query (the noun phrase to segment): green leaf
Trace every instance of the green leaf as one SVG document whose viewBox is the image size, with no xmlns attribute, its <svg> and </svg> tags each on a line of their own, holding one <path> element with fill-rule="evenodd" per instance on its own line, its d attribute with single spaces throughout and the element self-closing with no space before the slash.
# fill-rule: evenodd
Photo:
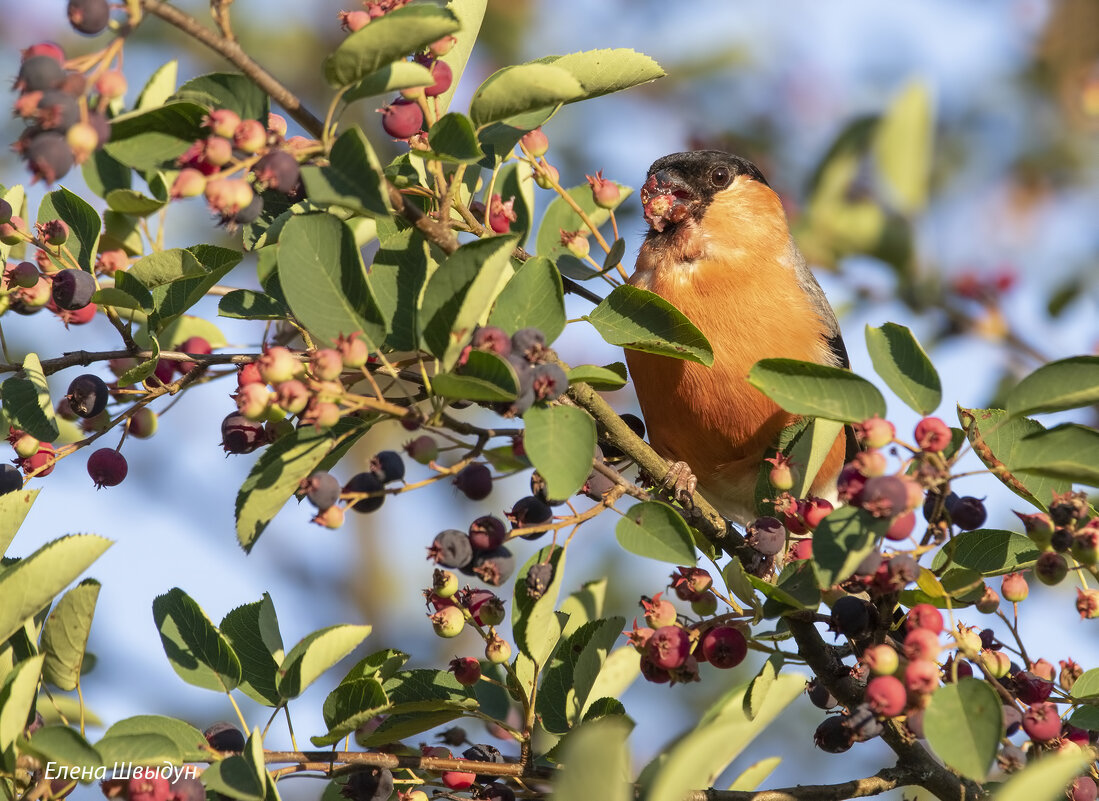
<svg viewBox="0 0 1099 801">
<path fill-rule="evenodd" d="M 139 256 L 143 250 L 143 243 L 140 228 L 140 221 L 136 218 L 106 210 L 103 215 L 104 227 L 100 242 L 100 250 L 121 249 L 129 256 Z M 119 169 L 124 170 L 127 176 L 132 174 L 130 168 L 119 165 Z"/>
<path fill-rule="evenodd" d="M 448 52 L 440 59 L 450 66 L 452 74 L 451 86 L 436 99 L 440 113 L 445 113 L 449 108 L 473 49 L 478 39 L 478 35 L 487 8 L 487 0 L 448 0 L 445 7 L 455 15 L 460 26 L 456 34 L 456 41 Z"/>
<path fill-rule="evenodd" d="M 1067 719 L 1067 724 L 1090 731 L 1099 730 L 1099 707 L 1089 705 L 1077 707 Z"/>
<path fill-rule="evenodd" d="M 117 188 L 108 191 L 105 198 L 110 209 L 118 213 L 139 217 L 145 217 L 158 211 L 168 203 L 147 196 L 135 190 L 127 188 Z"/>
<path fill-rule="evenodd" d="M 181 749 L 173 740 L 161 734 L 151 733 L 125 735 L 106 735 L 95 744 L 95 749 L 101 756 L 104 765 L 124 764 L 158 766 L 166 764 L 179 766 L 183 761 Z"/>
<path fill-rule="evenodd" d="M 1045 755 L 1043 759 L 1030 763 L 1022 770 L 1009 776 L 1005 782 L 990 796 L 990 801 L 1059 801 L 1066 796 L 1066 789 L 1072 782 L 1075 777 L 1086 771 L 1091 760 L 1091 754 L 1088 750 L 1074 749 L 1070 751 Z"/>
<path fill-rule="evenodd" d="M 100 587 L 99 582 L 92 579 L 86 579 L 65 594 L 52 610 L 42 629 L 41 648 L 46 657 L 43 667 L 43 678 L 62 690 L 69 691 L 76 689 L 83 667 L 86 648 Z"/>
<path fill-rule="evenodd" d="M 598 391 L 613 391 L 622 388 L 627 382 L 627 375 L 626 364 L 619 362 L 615 362 L 607 366 L 580 365 L 569 370 L 568 379 L 570 384 L 581 382 L 587 383 L 594 389 Z"/>
<path fill-rule="evenodd" d="M 435 159 L 455 163 L 471 164 L 485 157 L 481 149 L 472 123 L 468 117 L 454 111 L 440 118 L 429 130 L 428 139 L 431 150 L 427 151 L 413 150 L 412 154 L 422 158 Z"/>
<path fill-rule="evenodd" d="M 284 655 L 283 644 L 274 607 L 269 594 L 265 592 L 261 600 L 240 606 L 230 611 L 221 621 L 220 628 L 229 641 L 241 664 L 242 674 L 240 689 L 259 703 L 269 706 L 278 706 L 282 700 L 277 688 L 277 672 Z"/>
<path fill-rule="evenodd" d="M 769 691 L 778 675 L 783 663 L 783 656 L 773 653 L 763 664 L 759 672 L 750 682 L 743 699 L 744 711 L 749 719 L 754 719 L 756 715 L 762 708 Z"/>
<path fill-rule="evenodd" d="M 462 245 L 431 275 L 424 290 L 419 316 L 423 326 L 423 339 L 426 349 L 441 360 L 443 369 L 450 369 L 456 362 L 463 348 L 469 341 L 475 327 L 485 321 L 493 303 L 514 273 L 510 257 L 516 241 L 514 236 L 498 236 L 478 240 Z"/>
<path fill-rule="evenodd" d="M 75 729 L 66 726 L 50 725 L 37 730 L 29 740 L 21 736 L 18 740 L 18 747 L 20 751 L 28 752 L 36 756 L 45 763 L 51 762 L 70 767 L 89 768 L 93 770 L 104 763 L 100 755 Z"/>
<path fill-rule="evenodd" d="M 529 259 L 518 269 L 498 296 L 488 318 L 488 324 L 502 328 L 510 335 L 525 327 L 537 327 L 544 333 L 548 344 L 553 342 L 564 330 L 566 318 L 561 277 L 551 261 L 540 257 L 534 257 Z"/>
<path fill-rule="evenodd" d="M 235 755 L 213 763 L 202 773 L 202 782 L 207 790 L 222 794 L 238 801 L 265 801 L 265 788 L 251 763 L 241 755 Z"/>
<path fill-rule="evenodd" d="M 360 99 L 385 94 L 387 95 L 402 89 L 431 86 L 435 81 L 427 67 L 413 61 L 395 61 L 365 76 L 344 94 L 342 99 L 346 104 Z"/>
<path fill-rule="evenodd" d="M 966 777 L 978 782 L 984 782 L 993 763 L 1003 729 L 1003 713 L 1002 704 L 996 692 L 988 683 L 972 678 L 962 678 L 955 684 L 947 684 L 936 691 L 924 713 L 924 732 L 930 748 L 947 765 Z"/>
<path fill-rule="evenodd" d="M 689 528 L 681 515 L 671 506 L 659 501 L 647 501 L 634 504 L 618 522 L 615 529 L 618 542 L 627 551 L 648 558 L 679 565 L 693 565 L 697 559 Z"/>
<path fill-rule="evenodd" d="M 1094 668 L 1084 672 L 1075 682 L 1070 693 L 1074 700 L 1094 699 L 1099 696 L 1099 668 Z"/>
<path fill-rule="evenodd" d="M 375 678 L 361 678 L 349 682 L 343 681 L 327 696 L 322 709 L 323 715 L 328 731 L 326 735 L 310 739 L 316 747 L 325 747 L 336 743 L 371 719 L 387 710 L 389 701 L 380 681 Z"/>
<path fill-rule="evenodd" d="M 227 343 L 223 334 L 212 322 L 200 317 L 189 315 L 184 315 L 177 318 L 161 332 L 160 339 L 168 344 L 170 349 L 179 349 L 190 337 L 202 337 L 214 348 L 225 347 Z"/>
<path fill-rule="evenodd" d="M 563 577 L 565 558 L 565 549 L 551 545 L 541 549 L 529 558 L 520 571 L 514 586 L 514 598 L 511 619 L 514 636 L 519 649 L 539 667 L 544 666 L 558 644 L 562 628 L 559 618 L 554 611 Z M 525 588 L 525 577 L 533 565 L 547 563 L 553 566 L 553 578 L 545 592 L 537 599 L 531 597 Z"/>
<path fill-rule="evenodd" d="M 39 677 L 45 656 L 40 654 L 20 661 L 4 676 L 0 689 L 0 752 L 6 752 L 24 731 L 37 695 Z"/>
<path fill-rule="evenodd" d="M 4 599 L 0 606 L 0 643 L 23 627 L 26 619 L 39 612 L 51 602 L 53 598 L 89 567 L 112 543 L 105 538 L 90 534 L 83 534 L 63 537 L 47 543 L 30 555 L 0 573 L 0 598 Z"/>
<path fill-rule="evenodd" d="M 589 621 L 572 633 L 557 651 L 557 655 L 546 671 L 537 700 L 542 725 L 551 733 L 563 733 L 581 721 L 590 705 L 600 697 L 592 695 L 592 691 L 604 665 L 625 625 L 625 619 L 620 616 Z"/>
<path fill-rule="evenodd" d="M 504 199 L 514 198 L 513 211 L 517 219 L 512 222 L 508 233 L 518 234 L 517 246 L 524 247 L 531 232 L 535 213 L 535 184 L 532 171 L 527 163 L 517 160 L 502 164 L 497 173 L 494 188 Z"/>
<path fill-rule="evenodd" d="M 1073 424 L 1064 424 L 1051 429 L 1026 436 L 1020 444 L 1024 452 L 1015 468 L 1015 473 L 1029 473 L 1099 487 L 1099 431 L 1089 427 Z"/>
<path fill-rule="evenodd" d="M 240 252 L 208 245 L 196 245 L 186 249 L 173 249 L 152 253 L 136 261 L 128 272 L 152 292 L 154 313 L 149 322 L 149 329 L 157 333 L 205 297 L 207 291 L 231 270 L 243 258 Z"/>
<path fill-rule="evenodd" d="M 765 359 L 756 363 L 749 371 L 748 381 L 788 412 L 799 415 L 819 417 L 846 422 L 860 422 L 875 415 L 884 417 L 886 409 L 883 396 L 870 382 L 845 369 L 791 359 Z"/>
<path fill-rule="evenodd" d="M 800 560 L 786 565 L 774 583 L 746 574 L 747 580 L 767 598 L 763 611 L 765 617 L 776 617 L 792 609 L 798 610 L 815 609 L 820 605 L 820 586 L 817 582 L 812 567 L 807 560 Z"/>
<path fill-rule="evenodd" d="M 0 396 L 3 402 L 3 410 L 10 424 L 22 430 L 41 441 L 52 442 L 58 437 L 59 433 L 47 382 L 38 357 L 35 353 L 30 353 L 24 358 L 21 370 L 0 385 Z"/>
<path fill-rule="evenodd" d="M 420 315 L 419 306 L 423 287 L 429 274 L 438 268 L 421 233 L 411 226 L 399 231 L 394 224 L 380 219 L 380 247 L 370 268 L 368 281 L 375 295 L 388 332 L 386 344 L 396 350 L 417 350 L 420 345 Z"/>
<path fill-rule="evenodd" d="M 796 472 L 797 484 L 793 491 L 794 496 L 801 498 L 809 494 L 816 477 L 844 428 L 842 423 L 824 418 L 811 418 L 792 441 L 792 446 L 782 448 L 799 468 Z M 769 479 L 763 478 L 767 482 L 766 487 L 768 494 L 770 490 Z"/>
<path fill-rule="evenodd" d="M 928 86 L 922 81 L 913 81 L 900 92 L 882 118 L 873 136 L 872 149 L 877 169 L 896 208 L 904 214 L 913 215 L 925 209 L 929 193 L 934 133 L 934 112 Z"/>
<path fill-rule="evenodd" d="M 805 677 L 798 674 L 785 674 L 777 678 L 754 718 L 749 718 L 744 710 L 745 686 L 733 689 L 711 706 L 710 710 L 696 728 L 682 737 L 646 768 L 642 775 L 642 783 L 648 786 L 642 796 L 648 801 L 682 801 L 688 790 L 703 790 L 711 786 L 723 770 L 795 699 L 804 692 Z"/>
<path fill-rule="evenodd" d="M 875 547 L 876 543 L 889 527 L 889 519 L 874 517 L 864 510 L 851 506 L 842 506 L 827 515 L 813 533 L 812 566 L 818 585 L 825 588 L 834 586 L 851 576 L 862 561 Z"/>
<path fill-rule="evenodd" d="M 242 678 L 241 664 L 228 640 L 212 623 L 197 603 L 178 587 L 153 600 L 153 615 L 166 654 L 175 672 L 187 683 L 206 689 L 227 692 L 239 685 Z"/>
<path fill-rule="evenodd" d="M 287 307 L 279 300 L 263 293 L 244 289 L 238 289 L 229 292 L 220 299 L 218 306 L 218 315 L 222 317 L 241 319 L 249 319 L 278 320 L 285 319 L 289 313 Z"/>
<path fill-rule="evenodd" d="M 148 336 L 149 342 L 146 348 L 152 352 L 150 358 L 123 373 L 118 379 L 119 387 L 126 387 L 143 381 L 152 375 L 159 360 L 160 347 L 156 336 Z"/>
<path fill-rule="evenodd" d="M 102 149 L 94 151 L 81 167 L 81 171 L 89 190 L 98 197 L 104 198 L 110 191 L 130 188 L 132 183 L 132 170 L 119 162 Z M 102 249 L 107 250 L 113 246 L 108 243 L 109 225 L 108 227 L 106 214 L 104 218 L 105 226 L 104 236 L 101 242 Z"/>
<path fill-rule="evenodd" d="M 1077 356 L 1045 364 L 1021 380 L 1007 395 L 1004 408 L 1010 416 L 1059 411 L 1092 405 L 1099 402 L 1099 356 Z"/>
<path fill-rule="evenodd" d="M 546 481 L 546 490 L 550 498 L 567 498 L 581 488 L 592 470 L 592 461 L 596 440 L 596 430 L 594 422 L 588 413 L 576 407 L 563 406 L 535 407 L 527 410 L 523 417 L 525 426 L 524 445 L 528 458 Z"/>
<path fill-rule="evenodd" d="M 314 427 L 306 426 L 279 438 L 262 452 L 239 490 L 236 501 L 236 527 L 238 541 L 246 553 L 250 552 L 269 523 L 298 488 L 301 481 L 314 471 L 333 445 L 332 431 L 319 431 Z"/>
<path fill-rule="evenodd" d="M 937 571 L 951 563 L 974 571 L 984 576 L 995 576 L 1019 571 L 1033 566 L 1041 551 L 1029 537 L 1011 531 L 990 529 L 978 529 L 955 534 L 948 546 L 936 552 L 931 569 Z M 816 546 L 816 539 L 814 534 L 814 551 Z"/>
<path fill-rule="evenodd" d="M 311 633 L 292 648 L 283 661 L 278 672 L 278 692 L 284 701 L 295 698 L 326 671 L 353 651 L 370 633 L 371 627 L 367 625 L 334 625 Z"/>
<path fill-rule="evenodd" d="M 347 36 L 335 51 L 326 58 L 323 65 L 325 80 L 334 88 L 354 83 L 388 64 L 401 60 L 409 53 L 419 50 L 445 36 L 455 33 L 460 27 L 457 17 L 450 11 L 430 4 L 415 4 L 393 10 L 381 17 L 372 20 L 370 24 Z"/>
<path fill-rule="evenodd" d="M 207 111 L 201 106 L 187 102 L 173 102 L 147 110 L 137 111 L 115 117 L 111 124 L 111 140 L 104 145 L 106 152 L 121 163 L 140 171 L 153 171 L 166 164 L 171 164 L 191 146 L 194 141 L 203 137 L 201 122 Z"/>
<path fill-rule="evenodd" d="M 356 126 L 348 129 L 333 144 L 327 166 L 302 166 L 301 174 L 310 202 L 319 205 L 336 205 L 367 216 L 384 217 L 390 214 L 383 183 L 381 164 L 361 129 Z"/>
<path fill-rule="evenodd" d="M 1019 417 L 1011 418 L 1005 411 L 988 409 L 966 409 L 958 407 L 958 417 L 976 454 L 997 478 L 1016 494 L 1042 509 L 1046 509 L 1054 493 L 1062 493 L 1071 489 L 1071 482 L 1063 479 L 1057 479 L 1037 474 L 1019 473 L 1016 468 L 1028 458 L 1030 447 L 1023 440 L 1031 434 L 1047 430 L 1040 423 L 1031 419 Z"/>
<path fill-rule="evenodd" d="M 940 404 L 942 395 L 939 376 L 924 350 L 908 328 L 892 323 L 885 323 L 880 328 L 866 327 L 866 340 L 869 353 L 875 370 L 900 399 L 919 414 L 926 416 L 935 410 Z"/>
<path fill-rule="evenodd" d="M 535 63 L 547 63 L 567 70 L 580 82 L 584 93 L 573 101 L 592 98 L 619 91 L 664 77 L 666 72 L 651 58 L 628 48 L 611 49 L 600 49 L 574 53 L 562 56 L 549 56 L 537 59 Z"/>
<path fill-rule="evenodd" d="M 475 124 L 479 127 L 517 115 L 549 107 L 580 98 L 584 92 L 583 87 L 567 69 L 547 64 L 530 63 L 502 68 L 488 77 L 474 93 L 470 107 L 470 116 Z"/>
<path fill-rule="evenodd" d="M 556 261 L 559 257 L 568 253 L 567 247 L 561 243 L 560 231 L 588 230 L 582 218 L 564 198 L 557 197 L 548 204 L 535 238 L 537 255 Z M 630 187 L 619 185 L 619 198 L 612 208 L 605 208 L 596 204 L 590 184 L 585 183 L 566 190 L 567 194 L 585 213 L 596 226 L 600 226 L 610 218 L 610 212 L 631 195 L 633 191 Z"/>
<path fill-rule="evenodd" d="M 518 381 L 514 368 L 504 360 L 494 354 L 483 351 L 473 350 L 459 372 L 443 373 L 433 377 L 431 386 L 433 394 L 443 397 L 489 402 L 497 402 L 514 400 L 518 390 Z"/>
<path fill-rule="evenodd" d="M 424 712 L 390 714 L 370 734 L 356 733 L 355 740 L 360 746 L 371 748 L 399 741 L 446 724 L 463 716 L 462 709 L 446 709 Z M 315 738 L 320 742 L 329 738 Z"/>
<path fill-rule="evenodd" d="M 578 799 L 598 799 L 602 801 L 628 801 L 634 797 L 627 741 L 632 725 L 628 719 L 611 716 L 585 723 L 569 735 L 561 745 L 561 758 L 564 768 L 559 779 L 555 782 L 550 798 L 556 801 L 574 801 Z"/>
<path fill-rule="evenodd" d="M 705 336 L 684 314 L 663 298 L 647 290 L 627 285 L 616 288 L 585 317 L 608 343 L 644 352 L 679 358 L 709 366 L 713 365 L 713 350 Z"/>
<path fill-rule="evenodd" d="M 286 223 L 278 245 L 279 280 L 291 310 L 298 319 L 316 338 L 329 345 L 339 336 L 361 332 L 371 350 L 384 338 L 384 323 L 367 281 L 360 253 L 349 227 L 331 214 L 313 214 L 293 217 Z"/>
<path fill-rule="evenodd" d="M 597 677 L 587 695 L 587 700 L 582 714 L 587 714 L 598 699 L 606 697 L 619 698 L 640 675 L 640 655 L 633 646 L 626 645 L 612 651 L 605 659 Z"/>
<path fill-rule="evenodd" d="M 759 785 L 777 768 L 782 761 L 781 757 L 771 757 L 760 760 L 742 771 L 728 789 L 731 791 L 752 792 L 758 789 Z"/>
<path fill-rule="evenodd" d="M 209 73 L 185 82 L 174 95 L 173 100 L 193 103 L 208 109 L 222 108 L 234 111 L 243 119 L 255 119 L 266 125 L 269 111 L 269 96 L 245 75 L 237 73 Z"/>
<path fill-rule="evenodd" d="M 543 125 L 555 115 L 560 106 L 554 106 L 510 117 L 502 121 L 489 124 L 478 129 L 478 137 L 483 149 L 493 157 L 493 164 L 499 164 L 511 154 L 519 140 L 528 132 Z"/>
<path fill-rule="evenodd" d="M 166 738 L 176 745 L 184 762 L 205 761 L 209 756 L 207 741 L 201 732 L 191 725 L 179 719 L 156 715 L 140 715 L 121 720 L 108 728 L 104 735 L 105 738 L 139 737 L 150 736 Z"/>
<path fill-rule="evenodd" d="M 158 107 L 166 103 L 175 90 L 178 71 L 178 61 L 172 59 L 155 70 L 139 94 L 134 109 L 141 111 Z"/>
<path fill-rule="evenodd" d="M 65 246 L 73 255 L 82 269 L 92 273 L 102 223 L 98 215 L 92 207 L 78 195 L 62 187 L 47 194 L 39 205 L 37 221 L 42 223 L 55 219 L 60 219 L 66 223 L 70 230 L 70 236 Z"/>
</svg>

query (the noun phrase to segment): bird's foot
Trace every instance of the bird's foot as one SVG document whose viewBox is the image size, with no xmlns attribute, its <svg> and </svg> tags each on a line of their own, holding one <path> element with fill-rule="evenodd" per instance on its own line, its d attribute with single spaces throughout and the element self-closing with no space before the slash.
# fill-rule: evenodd
<svg viewBox="0 0 1099 801">
<path fill-rule="evenodd" d="M 693 496 L 697 487 L 697 479 L 688 464 L 682 461 L 670 462 L 668 471 L 660 482 L 660 486 L 672 494 L 673 498 L 687 509 L 693 509 Z"/>
</svg>

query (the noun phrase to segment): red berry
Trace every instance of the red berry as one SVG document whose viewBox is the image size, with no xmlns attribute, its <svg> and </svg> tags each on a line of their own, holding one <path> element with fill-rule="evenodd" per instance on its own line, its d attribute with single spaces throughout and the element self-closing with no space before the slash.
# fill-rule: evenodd
<svg viewBox="0 0 1099 801">
<path fill-rule="evenodd" d="M 1023 729 L 1032 740 L 1039 742 L 1047 742 L 1058 738 L 1062 730 L 1062 723 L 1056 704 L 1044 701 L 1032 704 L 1023 716 Z"/>
<path fill-rule="evenodd" d="M 719 626 L 708 630 L 701 640 L 702 655 L 715 667 L 721 669 L 731 668 L 741 663 L 747 654 L 747 642 L 742 632 L 732 626 Z"/>
<path fill-rule="evenodd" d="M 365 11 L 342 11 L 338 13 L 341 29 L 350 32 L 355 32 L 366 26 L 370 22 L 371 16 Z"/>
<path fill-rule="evenodd" d="M 952 432 L 945 422 L 936 417 L 926 417 L 917 424 L 915 431 L 916 444 L 923 450 L 931 452 L 940 452 L 944 450 L 952 443 Z"/>
<path fill-rule="evenodd" d="M 905 709 L 907 698 L 906 688 L 900 680 L 891 675 L 880 675 L 870 680 L 866 689 L 866 701 L 874 712 L 885 717 L 893 717 L 900 714 Z"/>
<path fill-rule="evenodd" d="M 97 488 L 112 487 L 121 483 L 126 477 L 128 470 L 127 462 L 121 453 L 111 448 L 101 448 L 93 453 L 87 462 L 87 470 Z"/>
<path fill-rule="evenodd" d="M 940 672 L 938 665 L 933 661 L 925 659 L 920 659 L 909 662 L 905 669 L 904 679 L 906 688 L 911 692 L 918 695 L 930 694 L 939 686 Z"/>
<path fill-rule="evenodd" d="M 410 101 L 402 99 L 396 99 L 391 104 L 378 110 L 382 113 L 382 126 L 386 133 L 396 139 L 407 139 L 422 130 L 424 120 L 422 111 L 418 105 Z"/>
<path fill-rule="evenodd" d="M 121 98 L 125 93 L 127 89 L 127 82 L 125 77 L 121 71 L 117 70 L 108 70 L 100 75 L 95 84 L 95 90 L 103 97 L 109 99 Z"/>
<path fill-rule="evenodd" d="M 868 448 L 883 448 L 891 443 L 895 435 L 895 429 L 892 423 L 878 416 L 874 416 L 854 426 L 856 433 L 861 444 Z"/>
<path fill-rule="evenodd" d="M 198 336 L 188 338 L 179 347 L 180 352 L 199 355 L 211 354 L 212 350 L 210 343 L 204 338 Z M 195 362 L 180 362 L 177 368 L 178 372 L 182 374 L 186 374 L 200 365 Z"/>
<path fill-rule="evenodd" d="M 453 78 L 453 74 L 449 64 L 440 60 L 435 60 L 430 67 L 431 75 L 435 82 L 430 86 L 424 87 L 424 92 L 425 96 L 430 97 L 438 96 L 448 91 L 452 84 Z"/>
<path fill-rule="evenodd" d="M 907 617 L 908 626 L 910 630 L 916 628 L 929 630 L 937 636 L 943 629 L 943 618 L 941 612 L 931 604 L 921 603 L 912 607 Z"/>
<path fill-rule="evenodd" d="M 684 664 L 690 652 L 690 643 L 689 636 L 683 628 L 673 625 L 668 625 L 656 629 L 648 641 L 646 647 L 646 653 L 655 666 L 663 670 L 672 670 L 678 668 Z"/>
<path fill-rule="evenodd" d="M 481 677 L 481 670 L 479 661 L 471 657 L 455 657 L 449 664 L 449 669 L 454 675 L 456 680 L 463 686 L 471 686 L 477 683 Z"/>
<path fill-rule="evenodd" d="M 941 650 L 938 634 L 931 630 L 923 628 L 914 628 L 909 631 L 904 642 L 904 649 L 906 657 L 912 660 L 922 659 L 933 660 Z"/>
</svg>

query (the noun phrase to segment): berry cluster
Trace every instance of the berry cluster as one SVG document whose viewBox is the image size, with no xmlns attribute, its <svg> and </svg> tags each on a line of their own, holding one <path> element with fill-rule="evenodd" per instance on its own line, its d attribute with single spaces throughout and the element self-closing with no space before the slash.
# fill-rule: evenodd
<svg viewBox="0 0 1099 801">
<path fill-rule="evenodd" d="M 679 599 L 690 603 L 699 620 L 692 622 L 680 615 L 672 602 L 662 597 L 662 592 L 650 598 L 643 596 L 640 601 L 646 625 L 640 628 L 635 618 L 632 630 L 626 632 L 628 640 L 639 653 L 641 674 L 650 682 L 674 684 L 700 681 L 699 664 L 705 662 L 718 669 L 728 669 L 739 665 L 747 655 L 748 645 L 746 637 L 740 626 L 729 622 L 727 616 L 713 617 L 717 607 L 717 597 L 714 593 L 712 578 L 706 570 L 695 567 L 679 567 L 671 577 L 671 587 Z"/>
<path fill-rule="evenodd" d="M 497 327 L 487 326 L 476 329 L 470 342 L 459 359 L 459 369 L 468 361 L 469 353 L 474 350 L 492 353 L 508 362 L 516 374 L 518 391 L 516 401 L 498 404 L 495 409 L 506 417 L 520 416 L 535 403 L 554 401 L 568 389 L 568 379 L 563 369 L 556 363 L 554 353 L 547 347 L 544 333 L 538 328 L 525 328 L 517 331 L 509 337 L 506 332 Z"/>
<path fill-rule="evenodd" d="M 427 615 L 437 636 L 447 639 L 457 637 L 465 628 L 467 622 L 473 623 L 485 642 L 485 659 L 491 664 L 503 664 L 510 660 L 512 653 L 511 645 L 496 633 L 495 627 L 504 621 L 506 614 L 503 600 L 490 590 L 467 587 L 460 589 L 457 575 L 447 570 L 437 568 L 434 573 L 431 588 L 424 590 L 424 596 L 431 612 Z M 468 686 L 477 682 L 482 674 L 476 659 L 457 657 L 450 664 L 450 668 L 460 683 Z"/>
<path fill-rule="evenodd" d="M 208 136 L 194 142 L 177 160 L 180 171 L 173 184 L 170 193 L 172 198 L 203 196 L 221 224 L 230 227 L 255 221 L 263 211 L 264 202 L 262 192 L 271 191 L 295 201 L 304 197 L 299 159 L 308 155 L 313 143 L 299 135 L 286 140 L 287 123 L 279 114 L 269 114 L 266 124 L 255 119 L 242 119 L 234 110 L 219 108 L 210 111 L 202 121 Z"/>
<path fill-rule="evenodd" d="M 399 454 L 394 451 L 381 451 L 372 457 L 369 470 L 356 474 L 341 488 L 338 480 L 329 473 L 321 471 L 315 472 L 301 482 L 298 494 L 304 494 L 318 511 L 312 522 L 330 529 L 338 528 L 343 524 L 347 507 L 361 514 L 368 514 L 380 508 L 384 502 L 386 484 L 403 480 L 405 473 L 405 465 Z M 346 500 L 346 506 L 338 506 L 340 499 Z"/>
</svg>

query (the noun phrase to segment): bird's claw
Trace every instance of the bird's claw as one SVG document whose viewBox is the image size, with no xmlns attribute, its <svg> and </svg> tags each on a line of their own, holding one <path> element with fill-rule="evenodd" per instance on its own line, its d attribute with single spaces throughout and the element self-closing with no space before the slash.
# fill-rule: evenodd
<svg viewBox="0 0 1099 801">
<path fill-rule="evenodd" d="M 693 508 L 693 496 L 697 487 L 697 479 L 688 464 L 682 461 L 671 462 L 667 472 L 660 483 L 662 487 L 671 493 L 676 501 L 688 509 Z"/>
</svg>

